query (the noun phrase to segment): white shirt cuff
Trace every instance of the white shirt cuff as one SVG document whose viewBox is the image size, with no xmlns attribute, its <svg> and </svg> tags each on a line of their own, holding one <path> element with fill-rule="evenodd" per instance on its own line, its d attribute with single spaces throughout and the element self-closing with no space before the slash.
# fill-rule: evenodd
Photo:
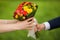
<svg viewBox="0 0 60 40">
<path fill-rule="evenodd" d="M 43 23 L 45 26 L 45 30 L 49 30 L 50 29 L 50 25 L 49 22 L 45 22 Z"/>
</svg>

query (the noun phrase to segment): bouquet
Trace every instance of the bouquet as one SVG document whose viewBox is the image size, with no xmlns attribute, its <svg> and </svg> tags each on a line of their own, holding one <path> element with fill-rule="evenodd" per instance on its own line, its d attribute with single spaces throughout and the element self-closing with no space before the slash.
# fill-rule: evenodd
<svg viewBox="0 0 60 40">
<path fill-rule="evenodd" d="M 13 16 L 16 19 L 20 21 L 23 21 L 29 18 L 32 17 L 35 15 L 35 12 L 36 12 L 37 8 L 39 7 L 35 4 L 30 2 L 23 2 L 23 3 L 19 4 L 18 8 L 16 9 L 16 11 L 14 12 L 14 16 Z M 32 37 L 34 35 L 34 37 L 33 38 L 35 38 L 35 32 L 31 30 L 29 31 L 28 36 L 31 36 Z M 36 20 L 35 20 L 36 21 Z M 33 32 L 34 32 L 34 33 Z M 32 35 L 32 36 L 31 35 Z"/>
<path fill-rule="evenodd" d="M 36 4 L 29 2 L 22 2 L 24 3 L 20 4 L 14 13 L 14 18 L 18 20 L 22 21 L 34 16 L 36 11 L 38 7 Z"/>
</svg>

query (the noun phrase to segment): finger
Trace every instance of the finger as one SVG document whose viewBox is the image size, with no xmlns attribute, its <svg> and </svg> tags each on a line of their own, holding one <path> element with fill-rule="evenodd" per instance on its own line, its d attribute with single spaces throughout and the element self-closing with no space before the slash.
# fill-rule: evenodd
<svg viewBox="0 0 60 40">
<path fill-rule="evenodd" d="M 41 26 L 38 28 L 38 32 L 39 31 L 43 30 Z"/>
<path fill-rule="evenodd" d="M 28 22 L 32 20 L 34 18 L 32 17 L 26 20 L 28 21 Z"/>
<path fill-rule="evenodd" d="M 40 28 L 40 24 L 38 24 L 36 26 L 38 30 Z"/>
<path fill-rule="evenodd" d="M 37 32 L 38 31 L 36 27 L 34 27 L 34 32 Z"/>
<path fill-rule="evenodd" d="M 40 31 L 41 30 L 39 24 L 36 25 L 37 31 Z"/>
<path fill-rule="evenodd" d="M 31 24 L 27 26 L 30 27 L 36 26 L 32 24 Z"/>
<path fill-rule="evenodd" d="M 34 20 L 33 20 L 29 22 L 27 23 L 29 24 L 33 24 L 34 22 Z"/>
<path fill-rule="evenodd" d="M 32 28 L 34 26 L 32 25 L 28 25 L 24 28 L 26 29 L 27 28 Z"/>
</svg>

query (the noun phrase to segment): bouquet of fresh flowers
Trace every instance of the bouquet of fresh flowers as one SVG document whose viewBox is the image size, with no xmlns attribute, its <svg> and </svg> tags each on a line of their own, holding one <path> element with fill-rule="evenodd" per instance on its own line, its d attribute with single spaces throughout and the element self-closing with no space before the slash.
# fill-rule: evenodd
<svg viewBox="0 0 60 40">
<path fill-rule="evenodd" d="M 34 16 L 36 11 L 38 7 L 36 4 L 29 2 L 22 2 L 24 3 L 20 4 L 14 13 L 14 18 L 18 20 L 23 21 L 29 18 Z M 29 30 L 28 36 L 32 35 L 31 38 L 34 34 L 35 36 L 35 32 L 31 30 L 30 32 Z M 35 38 L 34 36 L 33 38 Z"/>
<path fill-rule="evenodd" d="M 22 2 L 24 3 L 20 4 L 14 13 L 14 18 L 19 20 L 22 21 L 34 16 L 35 13 L 38 7 L 36 4 L 29 2 Z"/>
</svg>

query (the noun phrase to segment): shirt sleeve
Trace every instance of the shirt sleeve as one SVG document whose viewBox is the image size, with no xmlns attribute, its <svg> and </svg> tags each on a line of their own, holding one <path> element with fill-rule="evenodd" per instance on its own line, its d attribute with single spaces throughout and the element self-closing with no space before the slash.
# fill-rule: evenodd
<svg viewBox="0 0 60 40">
<path fill-rule="evenodd" d="M 45 26 L 45 30 L 49 30 L 50 29 L 50 25 L 49 22 L 45 22 L 43 23 Z"/>
</svg>

